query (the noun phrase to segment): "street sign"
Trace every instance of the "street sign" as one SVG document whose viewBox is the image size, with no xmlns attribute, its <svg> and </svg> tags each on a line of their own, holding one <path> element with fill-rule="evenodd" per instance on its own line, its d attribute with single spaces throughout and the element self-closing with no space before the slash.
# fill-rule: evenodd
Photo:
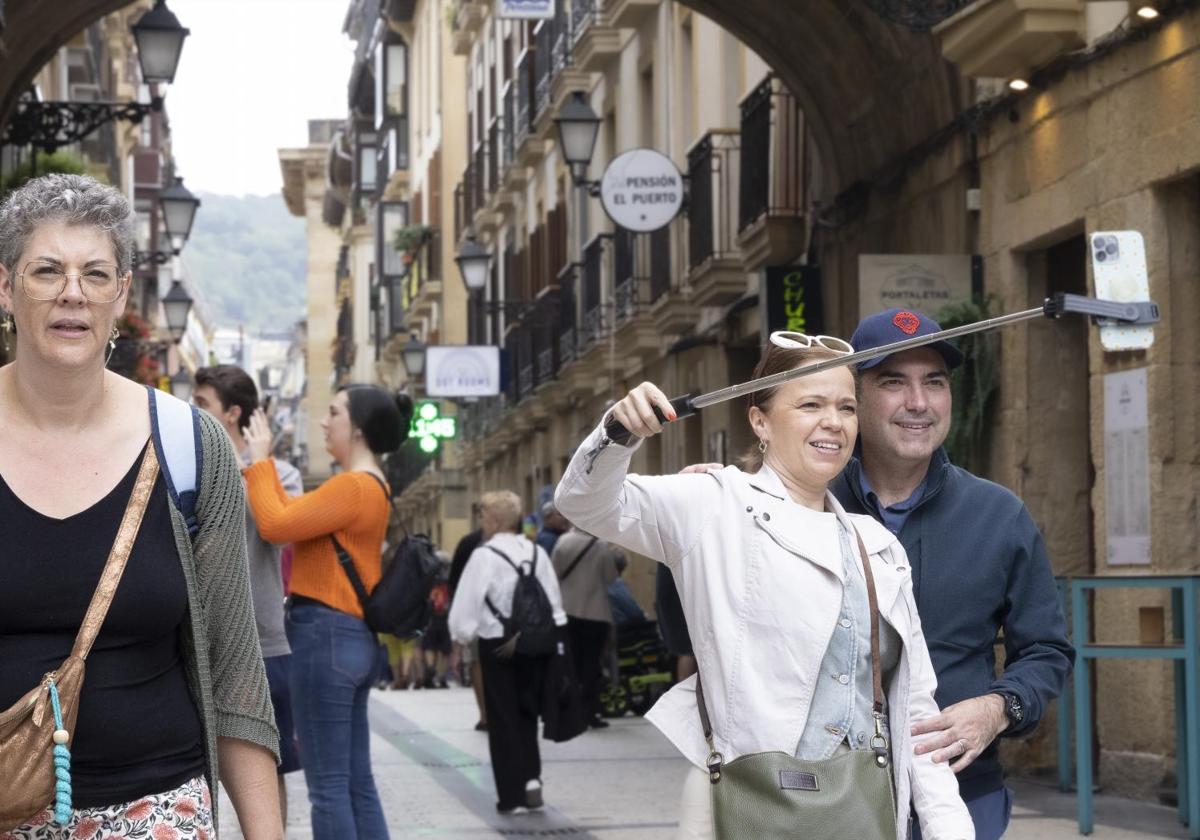
<svg viewBox="0 0 1200 840">
<path fill-rule="evenodd" d="M 497 0 L 497 18 L 504 19 L 547 20 L 553 19 L 555 15 L 555 0 Z"/>
<path fill-rule="evenodd" d="M 497 396 L 501 390 L 500 349 L 495 346 L 456 346 L 434 345 L 426 348 L 426 393 L 430 396 L 454 398 Z"/>
<path fill-rule="evenodd" d="M 628 151 L 615 158 L 606 168 L 600 183 L 601 201 L 606 212 L 615 224 L 630 231 L 648 233 L 665 227 L 676 217 L 682 208 L 684 199 L 683 176 L 670 158 L 656 150 L 640 148 Z"/>
</svg>

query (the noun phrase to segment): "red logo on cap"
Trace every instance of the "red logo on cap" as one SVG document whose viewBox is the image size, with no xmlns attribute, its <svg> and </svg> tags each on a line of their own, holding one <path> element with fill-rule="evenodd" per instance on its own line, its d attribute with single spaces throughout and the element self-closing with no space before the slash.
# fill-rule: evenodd
<svg viewBox="0 0 1200 840">
<path fill-rule="evenodd" d="M 892 320 L 893 324 L 906 334 L 911 336 L 915 334 L 919 328 L 920 324 L 920 320 L 918 316 L 911 312 L 903 311 L 896 314 Z"/>
</svg>

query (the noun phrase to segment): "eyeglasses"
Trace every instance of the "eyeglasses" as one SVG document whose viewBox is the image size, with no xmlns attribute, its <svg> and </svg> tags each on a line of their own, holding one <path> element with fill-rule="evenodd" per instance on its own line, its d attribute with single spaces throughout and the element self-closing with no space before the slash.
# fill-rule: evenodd
<svg viewBox="0 0 1200 840">
<path fill-rule="evenodd" d="M 91 303 L 104 304 L 114 302 L 124 290 L 124 279 L 116 265 L 105 263 L 92 264 L 79 274 L 64 273 L 59 265 L 43 261 L 35 260 L 28 263 L 18 276 L 24 294 L 32 300 L 43 301 L 55 300 L 64 293 L 71 278 L 78 279 L 82 295 Z"/>
<path fill-rule="evenodd" d="M 783 349 L 809 349 L 815 346 L 821 347 L 831 352 L 841 355 L 851 354 L 855 351 L 851 344 L 842 339 L 836 337 L 823 335 L 813 336 L 798 332 L 786 331 L 775 331 L 770 336 L 770 343 Z"/>
</svg>

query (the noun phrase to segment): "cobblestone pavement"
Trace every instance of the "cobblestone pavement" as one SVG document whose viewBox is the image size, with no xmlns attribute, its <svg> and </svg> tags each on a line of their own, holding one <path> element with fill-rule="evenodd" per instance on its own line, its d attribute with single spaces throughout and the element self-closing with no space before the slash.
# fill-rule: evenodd
<svg viewBox="0 0 1200 840">
<path fill-rule="evenodd" d="M 643 719 L 628 717 L 562 745 L 542 742 L 543 774 L 547 807 L 544 812 L 504 818 L 497 815 L 486 737 L 472 728 L 477 718 L 473 695 L 467 690 L 373 692 L 371 710 L 373 764 L 393 839 L 424 838 L 475 840 L 504 837 L 571 837 L 580 840 L 668 840 L 674 836 L 679 792 L 687 767 L 671 745 Z M 1017 804 L 1006 840 L 1044 840 L 1077 837 L 1074 799 L 1044 785 L 1020 781 L 1014 783 Z M 1186 838 L 1171 809 L 1098 795 L 1094 840 L 1134 840 L 1138 838 Z M 307 840 L 310 836 L 307 803 L 302 772 L 288 776 L 290 811 L 287 840 Z M 222 795 L 221 840 L 242 840 L 228 799 Z"/>
</svg>

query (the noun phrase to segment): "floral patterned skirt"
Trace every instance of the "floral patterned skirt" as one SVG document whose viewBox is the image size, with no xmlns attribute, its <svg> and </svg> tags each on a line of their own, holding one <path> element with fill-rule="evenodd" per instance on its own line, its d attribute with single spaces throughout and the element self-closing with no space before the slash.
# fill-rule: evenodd
<svg viewBox="0 0 1200 840">
<path fill-rule="evenodd" d="M 211 795 L 206 780 L 201 775 L 175 789 L 118 805 L 74 810 L 66 826 L 54 822 L 52 809 L 47 809 L 29 822 L 8 832 L 0 832 L 0 840 L 212 840 L 215 835 L 212 819 Z"/>
</svg>

